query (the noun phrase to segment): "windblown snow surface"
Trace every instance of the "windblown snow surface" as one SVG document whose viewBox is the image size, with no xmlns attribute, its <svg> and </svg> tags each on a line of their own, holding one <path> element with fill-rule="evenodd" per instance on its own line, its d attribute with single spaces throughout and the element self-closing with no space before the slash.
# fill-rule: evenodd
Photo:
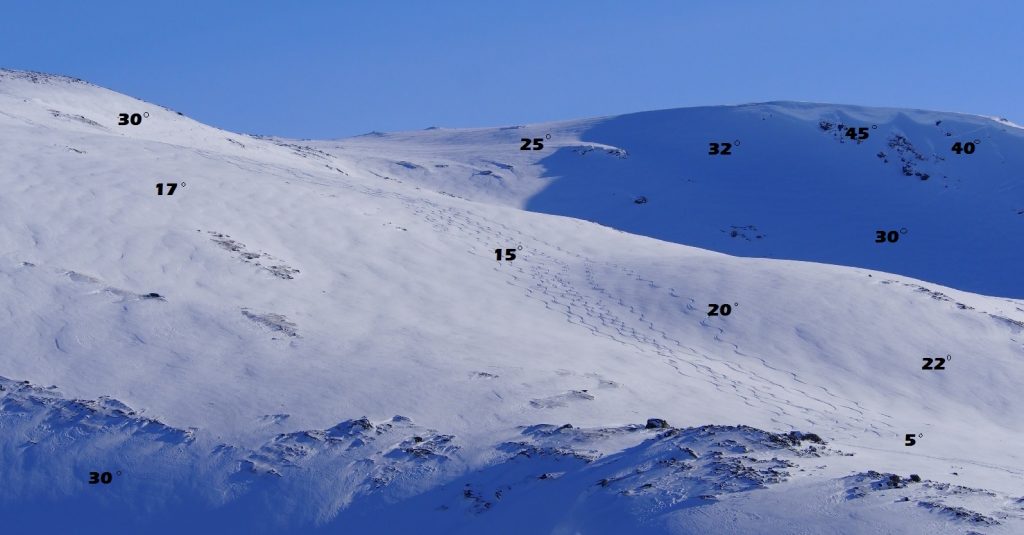
<svg viewBox="0 0 1024 535">
<path fill-rule="evenodd" d="M 369 135 L 334 141 L 300 141 L 235 134 L 202 125 L 178 113 L 70 78 L 4 69 L 0 77 L 0 519 L 11 532 L 466 533 L 1024 533 L 1023 402 L 1024 130 L 1002 120 L 950 113 L 797 103 L 682 109 L 529 126 Z M 708 155 L 711 142 L 732 143 L 731 155 Z M 141 124 L 118 125 L 118 113 L 144 114 Z M 896 243 L 874 243 L 877 230 L 899 232 Z M 847 127 L 868 129 L 860 143 L 843 136 Z M 924 358 L 946 358 L 943 369 L 923 370 Z M 975 143 L 972 155 L 951 152 L 956 141 Z M 730 304 L 729 315 L 709 316 L 709 304 Z M 178 183 L 174 195 L 157 195 L 156 183 Z M 520 150 L 522 138 L 542 140 L 542 150 Z M 513 249 L 515 260 L 496 260 L 495 249 Z"/>
</svg>

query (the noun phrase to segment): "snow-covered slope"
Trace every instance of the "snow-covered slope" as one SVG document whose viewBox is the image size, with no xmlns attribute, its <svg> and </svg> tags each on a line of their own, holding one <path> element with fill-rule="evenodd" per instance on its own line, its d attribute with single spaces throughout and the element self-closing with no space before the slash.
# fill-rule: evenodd
<svg viewBox="0 0 1024 535">
<path fill-rule="evenodd" d="M 458 130 L 433 129 L 419 132 L 369 135 L 313 145 L 334 154 L 356 157 L 362 168 L 471 199 L 590 220 L 625 231 L 740 256 L 796 259 L 869 268 L 906 275 L 988 295 L 1024 297 L 1024 279 L 1019 275 L 1024 256 L 1024 129 L 1003 120 L 953 113 L 785 102 L 737 106 L 664 110 L 597 119 L 494 129 Z M 897 243 L 876 243 L 876 231 L 900 232 Z M 541 150 L 520 150 L 523 138 L 540 140 Z M 719 144 L 715 155 L 709 143 Z"/>
<path fill-rule="evenodd" d="M 412 526 L 439 532 L 796 532 L 841 522 L 847 532 L 1016 532 L 1022 528 L 1021 402 L 1015 392 L 1024 379 L 1024 303 L 862 268 L 730 256 L 517 207 L 542 202 L 552 180 L 522 171 L 537 160 L 514 143 L 529 128 L 409 134 L 315 143 L 250 137 L 209 128 L 168 110 L 67 78 L 3 70 L 0 74 L 0 383 L 0 509 L 9 525 L 61 529 L 133 525 L 142 530 L 227 526 L 236 530 L 311 530 L 344 525 L 397 534 Z M 582 157 L 574 174 L 618 164 L 623 154 L 610 147 L 581 156 L 567 149 L 546 156 L 537 169 Z M 962 194 L 996 214 L 1019 187 L 994 196 L 978 190 Z M 913 273 L 916 227 L 889 250 Z M 645 234 L 674 231 L 666 209 L 643 221 Z M 487 158 L 512 169 L 466 178 L 464 170 Z M 793 162 L 781 157 L 757 163 L 766 176 L 780 177 Z M 1019 235 L 1005 234 L 985 258 L 1012 255 Z M 693 123 L 686 136 L 717 135 L 711 120 Z M 791 242 L 777 256 L 805 257 L 813 250 Z M 117 125 L 119 113 L 148 113 L 138 125 Z M 923 358 L 948 358 L 942 370 L 922 370 Z M 729 315 L 708 316 L 709 304 L 730 304 Z M 178 183 L 174 195 L 157 195 L 156 183 Z M 545 126 L 556 134 L 597 122 Z M 110 473 L 109 483 L 89 484 L 90 472 Z M 494 249 L 513 249 L 516 259 L 496 261 Z M 808 192 L 803 207 L 811 214 L 822 205 Z M 444 151 L 422 136 L 443 136 Z"/>
</svg>

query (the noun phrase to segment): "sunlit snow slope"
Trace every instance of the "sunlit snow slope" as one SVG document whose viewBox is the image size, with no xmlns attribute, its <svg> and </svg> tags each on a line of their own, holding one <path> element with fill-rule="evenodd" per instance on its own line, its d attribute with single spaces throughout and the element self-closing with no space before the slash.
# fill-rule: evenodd
<svg viewBox="0 0 1024 535">
<path fill-rule="evenodd" d="M 1024 309 L 1011 260 L 1020 255 L 1020 217 L 1010 209 L 1019 197 L 1020 133 L 1006 124 L 958 115 L 786 104 L 677 111 L 510 129 L 423 132 L 318 143 L 259 138 L 209 128 L 175 112 L 64 77 L 0 70 L 0 515 L 14 529 L 278 532 L 312 531 L 482 533 L 1020 532 L 1024 526 L 1021 404 Z M 893 172 L 897 151 L 880 162 L 875 145 L 901 129 L 922 148 L 911 125 L 982 139 L 974 155 L 913 164 L 932 174 L 927 181 Z M 817 116 L 879 124 L 863 147 L 817 127 Z M 729 160 L 705 160 L 706 141 L 731 134 L 755 118 Z M 671 242 L 676 241 L 751 256 L 775 256 L 886 268 L 900 275 L 858 267 L 732 256 Z M 897 243 L 873 244 L 876 229 L 908 228 Z M 551 137 L 541 151 L 520 151 L 519 137 Z M 729 226 L 753 224 L 765 236 L 730 237 Z M 960 202 L 964 213 L 934 217 L 930 209 Z M 941 370 L 922 370 L 923 358 L 948 358 Z M 141 114 L 141 124 L 117 125 L 119 113 Z M 730 315 L 708 316 L 709 304 L 730 304 Z M 791 153 L 758 148 L 758 135 Z M 513 249 L 516 259 L 497 261 L 494 249 Z M 89 484 L 90 472 L 109 473 L 108 483 Z M 811 174 L 836 186 L 808 188 Z M 795 158 L 820 146 L 827 156 Z"/>
<path fill-rule="evenodd" d="M 870 268 L 907 275 L 987 295 L 1024 297 L 1024 175 L 1024 129 L 1003 120 L 952 113 L 784 102 L 740 106 L 676 109 L 586 120 L 495 129 L 458 130 L 436 129 L 410 133 L 374 134 L 332 142 L 316 142 L 314 146 L 341 156 L 354 156 L 365 169 L 471 199 L 590 220 L 625 231 L 740 256 L 795 259 Z M 877 230 L 903 232 L 896 243 L 875 243 Z M 531 139 L 530 150 L 520 150 L 522 138 Z M 532 139 L 539 138 L 543 148 L 535 151 Z"/>
</svg>

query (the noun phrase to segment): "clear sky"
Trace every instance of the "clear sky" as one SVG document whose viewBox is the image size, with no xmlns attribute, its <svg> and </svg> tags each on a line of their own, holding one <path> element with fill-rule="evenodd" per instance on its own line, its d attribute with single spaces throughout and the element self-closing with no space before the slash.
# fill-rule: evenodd
<svg viewBox="0 0 1024 535">
<path fill-rule="evenodd" d="M 484 1 L 284 1 L 105 1 L 1 0 L 0 5 L 0 66 L 72 75 L 177 110 L 203 122 L 234 131 L 305 138 L 331 138 L 367 132 L 416 129 L 432 126 L 496 126 L 685 106 L 777 100 L 800 100 L 923 108 L 1003 116 L 1024 124 L 1024 2 L 1014 0 L 979 2 L 967 0 L 738 1 Z"/>
</svg>

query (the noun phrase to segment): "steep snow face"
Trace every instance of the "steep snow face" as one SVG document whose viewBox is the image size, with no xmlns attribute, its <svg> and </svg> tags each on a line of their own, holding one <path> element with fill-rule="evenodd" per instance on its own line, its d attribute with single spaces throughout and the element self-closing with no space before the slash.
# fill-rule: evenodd
<svg viewBox="0 0 1024 535">
<path fill-rule="evenodd" d="M 992 519 L 994 529 L 1018 529 L 1023 461 L 1017 448 L 1024 425 L 1017 388 L 1024 380 L 1024 302 L 985 296 L 880 271 L 793 261 L 735 257 L 506 205 L 537 201 L 553 186 L 547 157 L 630 162 L 635 152 L 610 144 L 574 154 L 572 146 L 606 120 L 510 129 L 387 135 L 318 143 L 258 138 L 211 129 L 168 110 L 71 79 L 3 70 L 0 82 L 0 374 L 0 456 L 8 484 L 0 494 L 0 509 L 27 526 L 45 516 L 33 503 L 65 507 L 98 522 L 122 512 L 148 527 L 203 510 L 224 523 L 243 516 L 256 528 L 289 530 L 328 524 L 373 526 L 383 513 L 463 532 L 609 528 L 683 533 L 706 528 L 707 515 L 760 514 L 765 501 L 738 497 L 789 487 L 795 509 L 809 495 L 829 496 L 804 518 L 821 526 L 836 514 L 876 520 L 893 532 L 956 531 L 972 518 Z M 918 473 L 937 488 L 913 494 L 909 512 L 888 505 L 888 490 L 849 498 L 889 476 Z M 532 524 L 509 524 L 541 505 L 572 495 L 588 496 L 567 516 L 548 510 Z M 819 435 L 830 444 L 819 461 L 798 438 L 778 443 L 794 429 Z M 686 429 L 632 427 L 654 416 Z M 519 151 L 519 137 L 544 139 L 541 151 Z M 982 490 L 974 502 L 954 492 L 953 484 Z M 680 470 L 686 447 L 705 460 Z M 139 125 L 117 125 L 119 113 L 141 114 Z M 111 483 L 88 484 L 93 472 L 111 472 Z M 715 427 L 713 441 L 699 434 L 706 424 L 757 428 Z M 838 150 L 861 149 L 820 132 Z M 912 231 L 886 250 L 903 251 Z"/>
<path fill-rule="evenodd" d="M 1002 120 L 952 113 L 786 102 L 656 111 L 607 118 L 497 129 L 447 130 L 364 136 L 316 145 L 332 153 L 357 156 L 381 173 L 468 198 L 585 219 L 637 234 L 742 256 L 796 259 L 880 269 L 983 294 L 1024 297 L 1024 279 L 1018 275 L 1024 255 L 1024 129 Z M 541 150 L 519 150 L 522 138 L 540 140 Z M 897 243 L 876 242 L 877 231 L 896 232 Z"/>
</svg>

